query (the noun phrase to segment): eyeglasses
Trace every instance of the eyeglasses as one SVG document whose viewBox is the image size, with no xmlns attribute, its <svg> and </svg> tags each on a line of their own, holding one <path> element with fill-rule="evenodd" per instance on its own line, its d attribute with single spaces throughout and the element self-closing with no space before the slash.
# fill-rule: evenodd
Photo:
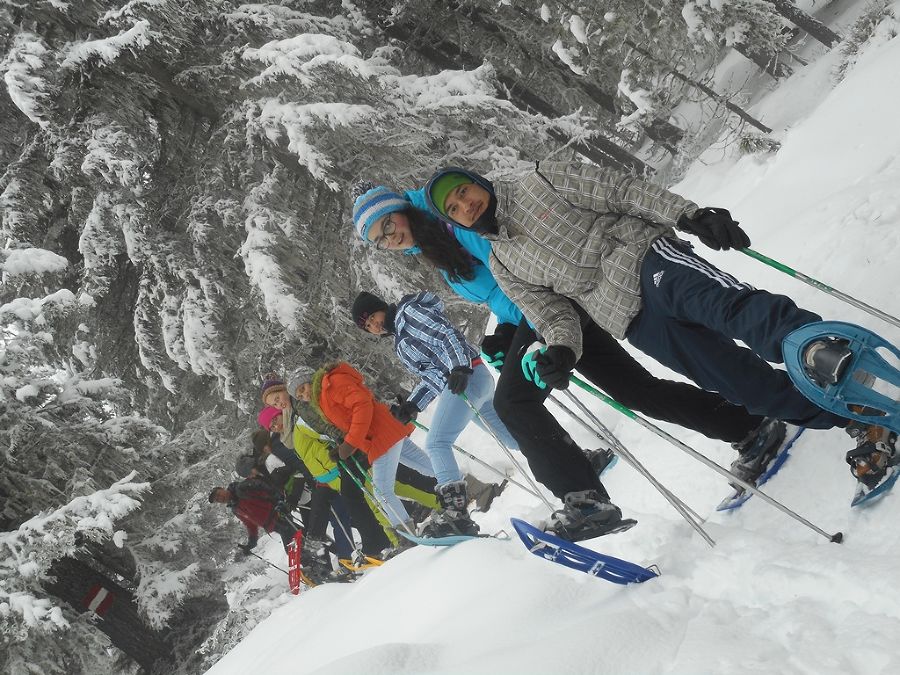
<svg viewBox="0 0 900 675">
<path fill-rule="evenodd" d="M 388 215 L 382 226 L 382 234 L 373 241 L 377 250 L 382 251 L 386 250 L 388 248 L 389 244 L 388 238 L 395 233 L 396 227 L 392 215 Z"/>
</svg>

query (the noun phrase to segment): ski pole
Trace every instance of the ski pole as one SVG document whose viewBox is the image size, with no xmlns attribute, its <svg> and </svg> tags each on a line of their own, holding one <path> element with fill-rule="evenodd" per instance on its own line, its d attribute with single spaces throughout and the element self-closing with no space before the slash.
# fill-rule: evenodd
<svg viewBox="0 0 900 675">
<path fill-rule="evenodd" d="M 348 531 L 341 519 L 337 513 L 333 506 L 329 505 L 330 510 L 334 518 L 340 529 L 351 545 L 353 551 L 357 557 L 364 557 L 361 551 L 358 547 L 352 536 L 352 533 Z"/>
<path fill-rule="evenodd" d="M 671 443 L 692 457 L 728 479 L 730 483 L 735 483 L 761 498 L 772 506 L 834 543 L 840 543 L 843 537 L 842 533 L 829 534 L 760 490 L 753 484 L 746 481 L 720 466 L 705 456 L 643 418 L 575 375 L 571 375 L 570 381 L 586 391 L 590 392 L 618 411 L 650 431 Z"/>
<path fill-rule="evenodd" d="M 503 472 L 481 459 L 465 450 L 459 446 L 454 444 L 452 448 L 464 456 L 493 472 L 498 476 L 534 496 L 540 499 L 540 494 L 537 492 L 508 476 Z M 428 427 L 412 419 L 412 423 L 418 428 L 426 432 L 430 431 Z"/>
<path fill-rule="evenodd" d="M 288 573 L 287 571 L 272 563 L 261 556 L 252 551 L 248 551 L 250 554 L 266 563 L 266 564 L 287 575 Z"/>
<path fill-rule="evenodd" d="M 551 512 L 555 511 L 553 506 L 540 490 L 535 482 L 524 470 L 511 452 L 500 439 L 496 432 L 484 418 L 463 392 L 460 395 L 466 403 L 475 416 L 480 422 L 483 428 L 489 433 L 504 452 L 516 468 L 529 484 Z"/>
<path fill-rule="evenodd" d="M 786 274 L 845 302 L 895 326 L 900 328 L 900 319 L 889 314 L 853 297 L 833 288 L 786 265 L 749 248 L 739 249 L 744 254 L 772 267 Z"/>
<path fill-rule="evenodd" d="M 599 420 L 572 392 L 567 389 L 563 391 L 572 400 L 575 405 L 597 425 L 606 431 L 613 442 L 616 450 L 625 460 L 650 482 L 706 542 L 710 547 L 714 547 L 716 543 L 700 524 L 700 518 L 692 511 L 677 497 L 661 484 L 624 446 Z M 696 516 L 696 520 L 688 512 Z"/>
<path fill-rule="evenodd" d="M 597 428 L 591 426 L 555 396 L 551 395 L 550 400 L 586 429 L 615 448 L 624 447 L 617 437 L 589 410 L 587 411 Z M 664 495 L 668 494 L 677 501 L 694 517 L 697 522 L 705 522 L 706 519 L 702 517 L 688 505 L 679 498 L 664 486 L 659 485 L 664 491 Z M 632 465 L 641 475 L 649 476 L 648 480 L 653 478 L 641 463 L 639 467 Z M 625 451 L 630 455 L 630 451 Z"/>
<path fill-rule="evenodd" d="M 372 481 L 372 491 L 370 492 L 365 486 L 367 474 L 355 457 L 352 455 L 350 456 L 357 468 L 363 480 L 362 484 L 353 476 L 348 464 L 342 462 L 348 473 L 360 488 L 365 493 L 377 504 L 381 505 L 382 511 L 389 521 L 391 521 L 386 509 L 390 509 L 391 512 L 405 531 L 411 536 L 415 535 L 400 515 L 383 496 L 373 480 Z"/>
</svg>

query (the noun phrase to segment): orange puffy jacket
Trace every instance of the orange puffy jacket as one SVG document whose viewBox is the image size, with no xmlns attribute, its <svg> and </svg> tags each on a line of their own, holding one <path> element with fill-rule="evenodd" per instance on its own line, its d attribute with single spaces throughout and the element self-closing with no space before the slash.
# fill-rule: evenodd
<svg viewBox="0 0 900 675">
<path fill-rule="evenodd" d="M 333 425 L 345 433 L 345 442 L 365 452 L 370 464 L 383 455 L 401 439 L 411 434 L 414 428 L 411 424 L 403 425 L 392 415 L 386 405 L 376 400 L 372 392 L 364 385 L 362 374 L 347 363 L 340 363 L 326 374 L 322 380 L 319 405 L 323 413 Z"/>
</svg>

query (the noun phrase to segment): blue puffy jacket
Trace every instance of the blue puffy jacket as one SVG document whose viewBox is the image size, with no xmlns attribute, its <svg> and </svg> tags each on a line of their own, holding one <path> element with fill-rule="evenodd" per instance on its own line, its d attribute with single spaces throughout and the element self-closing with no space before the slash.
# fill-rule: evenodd
<svg viewBox="0 0 900 675">
<path fill-rule="evenodd" d="M 445 271 L 440 271 L 446 282 L 459 296 L 476 304 L 486 304 L 497 317 L 498 323 L 507 323 L 518 326 L 523 316 L 522 312 L 500 289 L 489 268 L 489 259 L 491 251 L 491 243 L 474 232 L 455 227 L 451 230 L 457 240 L 478 262 L 474 267 L 475 277 L 470 280 L 462 279 L 458 281 L 451 280 Z M 424 192 L 424 187 L 417 190 L 410 190 L 404 193 L 404 197 L 414 206 L 431 218 L 430 212 Z"/>
</svg>

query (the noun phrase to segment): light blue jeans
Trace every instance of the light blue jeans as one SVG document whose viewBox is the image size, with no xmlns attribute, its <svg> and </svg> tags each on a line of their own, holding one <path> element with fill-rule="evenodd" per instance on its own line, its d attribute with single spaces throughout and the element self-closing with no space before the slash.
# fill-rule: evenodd
<svg viewBox="0 0 900 675">
<path fill-rule="evenodd" d="M 469 379 L 465 392 L 468 402 L 461 396 L 455 395 L 445 388 L 437 399 L 437 406 L 431 422 L 430 430 L 427 436 L 425 449 L 431 459 L 438 485 L 462 479 L 462 474 L 453 455 L 452 446 L 465 427 L 473 420 L 489 434 L 494 433 L 507 448 L 518 451 L 518 445 L 496 413 L 493 406 L 494 382 L 488 367 L 478 363 Z M 469 403 L 478 411 L 480 418 L 475 416 Z"/>
<path fill-rule="evenodd" d="M 375 488 L 375 496 L 383 504 L 388 519 L 393 526 L 397 526 L 402 522 L 409 520 L 409 515 L 401 501 L 394 492 L 394 487 L 398 464 L 401 463 L 426 476 L 435 476 L 434 470 L 427 454 L 407 436 L 396 443 L 383 455 L 374 461 L 371 466 L 373 483 Z"/>
</svg>

